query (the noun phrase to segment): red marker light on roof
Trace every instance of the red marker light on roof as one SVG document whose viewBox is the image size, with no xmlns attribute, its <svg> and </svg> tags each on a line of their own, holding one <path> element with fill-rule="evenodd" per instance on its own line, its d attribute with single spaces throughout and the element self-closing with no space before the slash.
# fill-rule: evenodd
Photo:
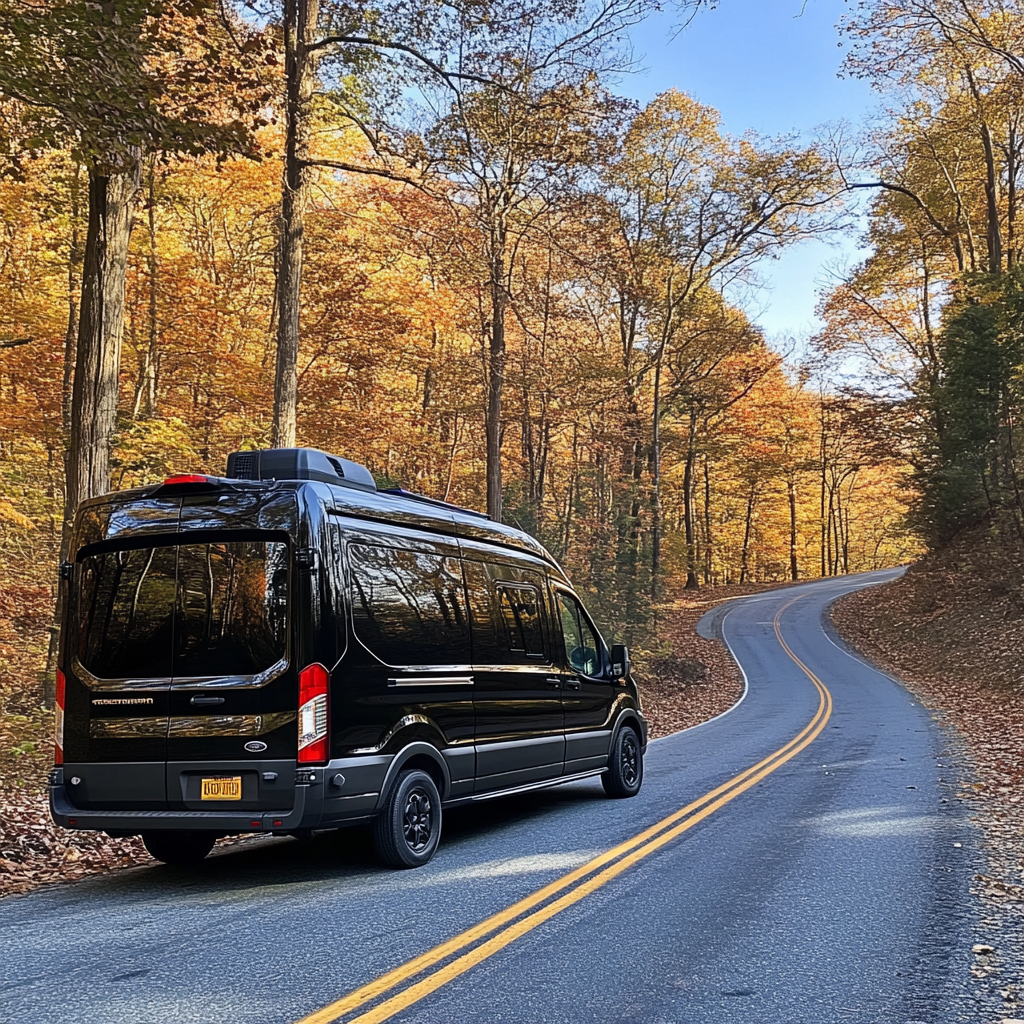
<svg viewBox="0 0 1024 1024">
<path fill-rule="evenodd" d="M 213 483 L 215 479 L 204 475 L 190 474 L 182 474 L 169 477 L 164 480 L 164 485 L 207 483 Z"/>
</svg>

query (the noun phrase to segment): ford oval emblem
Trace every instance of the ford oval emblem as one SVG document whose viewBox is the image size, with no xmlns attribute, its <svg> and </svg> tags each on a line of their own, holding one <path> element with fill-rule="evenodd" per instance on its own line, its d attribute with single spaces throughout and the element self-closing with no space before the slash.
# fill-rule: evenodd
<svg viewBox="0 0 1024 1024">
<path fill-rule="evenodd" d="M 247 742 L 244 746 L 248 752 L 261 752 L 267 749 L 267 743 L 257 740 Z"/>
</svg>

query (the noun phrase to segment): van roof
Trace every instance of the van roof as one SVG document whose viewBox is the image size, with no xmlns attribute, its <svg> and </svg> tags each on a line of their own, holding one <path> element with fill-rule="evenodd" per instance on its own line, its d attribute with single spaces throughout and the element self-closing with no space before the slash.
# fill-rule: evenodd
<svg viewBox="0 0 1024 1024">
<path fill-rule="evenodd" d="M 424 502 L 416 496 L 392 491 L 359 492 L 329 484 L 333 505 L 328 504 L 328 510 L 347 515 L 417 528 L 431 529 L 469 539 L 493 543 L 527 552 L 543 559 L 561 571 L 556 560 L 539 541 L 524 531 L 491 520 L 477 513 L 451 505 L 442 508 L 443 503 Z"/>
<path fill-rule="evenodd" d="M 309 489 L 315 492 L 329 513 L 447 534 L 526 552 L 547 562 L 561 574 L 562 570 L 555 559 L 539 541 L 524 531 L 493 521 L 481 513 L 397 488 L 378 491 L 369 471 L 355 463 L 311 449 L 272 450 L 274 457 L 264 461 L 273 468 L 263 479 L 252 479 L 259 470 L 252 470 L 249 479 L 232 476 L 222 478 L 192 474 L 169 478 L 161 483 L 109 493 L 82 502 L 82 510 L 105 504 L 125 505 L 157 497 L 207 493 L 220 495 L 234 491 L 251 499 L 260 494 L 279 496 L 284 492 Z M 240 464 L 235 452 L 228 460 L 229 470 Z M 340 465 L 343 472 L 333 478 L 328 474 Z M 247 464 L 258 468 L 262 462 L 258 459 Z M 265 453 L 246 453 L 258 457 Z M 293 459 L 289 470 L 288 456 Z"/>
</svg>

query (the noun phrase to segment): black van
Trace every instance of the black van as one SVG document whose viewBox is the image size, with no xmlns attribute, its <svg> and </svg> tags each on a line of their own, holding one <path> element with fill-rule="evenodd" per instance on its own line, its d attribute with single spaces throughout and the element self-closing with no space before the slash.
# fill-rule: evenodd
<svg viewBox="0 0 1024 1024">
<path fill-rule="evenodd" d="M 56 762 L 50 785 L 51 816 L 61 827 L 140 835 L 151 854 L 167 863 L 200 860 L 220 835 L 248 833 L 308 834 L 312 830 L 372 822 L 376 851 L 391 867 L 415 867 L 428 861 L 438 845 L 443 808 L 601 774 L 608 795 L 625 798 L 639 792 L 648 732 L 624 646 L 607 647 L 556 562 L 534 538 L 464 509 L 397 489 L 380 491 L 366 467 L 319 451 L 301 448 L 240 452 L 229 455 L 226 478 L 188 475 L 86 501 L 76 517 L 71 559 L 60 567 L 65 595 L 57 687 Z"/>
</svg>

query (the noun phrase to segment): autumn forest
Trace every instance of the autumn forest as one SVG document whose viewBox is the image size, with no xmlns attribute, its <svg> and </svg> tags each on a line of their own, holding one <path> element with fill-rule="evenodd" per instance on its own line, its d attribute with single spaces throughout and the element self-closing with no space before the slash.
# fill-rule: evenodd
<svg viewBox="0 0 1024 1024">
<path fill-rule="evenodd" d="M 65 522 L 81 498 L 187 471 L 221 474 L 231 450 L 308 444 L 366 464 L 378 480 L 487 512 L 538 536 L 630 643 L 643 638 L 670 592 L 726 583 L 806 579 L 901 564 L 986 516 L 1024 532 L 1020 455 L 1024 318 L 1018 215 L 1024 104 L 1024 31 L 1015 0 L 871 0 L 849 9 L 845 71 L 876 84 L 883 113 L 869 130 L 827 125 L 814 141 L 726 135 L 716 112 L 679 89 L 640 107 L 615 92 L 632 59 L 625 34 L 654 8 L 651 0 L 453 0 L 388 0 L 368 7 L 329 0 L 0 0 L 0 615 L 34 617 L 33 678 L 6 673 L 0 702 L 38 701 L 52 664 L 50 624 Z M 756 293 L 762 263 L 802 240 L 864 230 L 868 255 L 820 297 L 821 334 L 801 344 L 770 344 L 737 297 Z M 701 4 L 679 4 L 681 25 Z"/>
</svg>

